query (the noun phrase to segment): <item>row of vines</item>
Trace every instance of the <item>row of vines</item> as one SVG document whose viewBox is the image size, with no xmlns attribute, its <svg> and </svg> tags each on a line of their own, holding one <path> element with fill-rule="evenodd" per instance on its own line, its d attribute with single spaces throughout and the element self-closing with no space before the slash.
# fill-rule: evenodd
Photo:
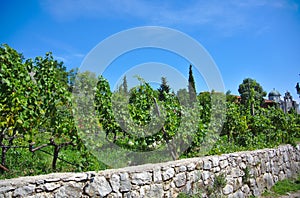
<svg viewBox="0 0 300 198">
<path fill-rule="evenodd" d="M 248 79 L 240 85 L 241 101 L 229 93 L 225 94 L 216 92 L 202 92 L 196 95 L 191 65 L 188 86 L 188 90 L 182 89 L 175 94 L 167 84 L 166 78 L 162 78 L 161 86 L 157 90 L 153 88 L 139 76 L 140 85 L 128 90 L 126 76 L 118 90 L 112 92 L 108 82 L 103 76 L 97 76 L 93 73 L 74 70 L 67 71 L 63 63 L 54 59 L 51 53 L 46 53 L 45 57 L 37 57 L 33 59 L 26 59 L 15 50 L 6 45 L 2 45 L 0 49 L 0 138 L 1 160 L 0 169 L 2 178 L 41 174 L 57 171 L 83 171 L 109 168 L 111 166 L 100 159 L 117 159 L 115 166 L 122 166 L 190 157 L 269 147 L 285 143 L 294 144 L 300 137 L 300 116 L 294 112 L 286 114 L 275 105 L 267 108 L 262 107 L 264 92 L 259 84 L 254 80 Z M 114 152 L 114 147 L 121 148 L 124 153 Z M 157 151 L 158 155 L 146 155 L 152 151 Z"/>
</svg>

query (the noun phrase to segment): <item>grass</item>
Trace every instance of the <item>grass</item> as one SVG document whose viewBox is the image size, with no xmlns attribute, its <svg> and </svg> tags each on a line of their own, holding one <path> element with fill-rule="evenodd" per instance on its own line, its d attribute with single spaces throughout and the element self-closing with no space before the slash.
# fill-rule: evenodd
<svg viewBox="0 0 300 198">
<path fill-rule="evenodd" d="M 265 197 L 276 197 L 280 196 L 285 195 L 288 193 L 290 193 L 295 192 L 300 190 L 300 175 L 297 176 L 299 177 L 292 179 L 287 179 L 280 181 L 277 182 L 270 190 L 266 191 L 262 194 Z"/>
<path fill-rule="evenodd" d="M 103 163 L 99 162 L 96 158 L 88 153 L 85 155 L 80 151 L 69 147 L 60 151 L 59 157 L 69 162 L 69 163 L 58 159 L 57 164 L 57 170 L 53 171 L 51 166 L 52 162 L 52 155 L 50 155 L 40 151 L 36 151 L 35 153 L 31 153 L 28 149 L 23 148 L 19 149 L 10 149 L 7 154 L 6 166 L 9 168 L 9 172 L 4 172 L 0 174 L 0 180 L 5 179 L 23 176 L 31 176 L 35 175 L 46 174 L 54 172 L 79 172 L 96 170 L 102 170 L 107 168 Z M 52 154 L 51 147 L 47 147 L 42 150 Z"/>
<path fill-rule="evenodd" d="M 267 198 L 274 198 L 279 197 L 285 195 L 287 195 L 287 193 L 292 193 L 300 190 L 300 176 L 299 174 L 297 178 L 290 179 L 286 179 L 281 181 L 279 181 L 269 190 L 265 191 L 262 195 L 262 197 Z M 189 195 L 181 192 L 177 197 L 178 198 L 197 198 L 202 196 L 200 194 L 196 195 Z M 219 180 L 223 181 L 222 180 L 221 177 Z M 216 189 L 216 185 L 214 189 L 215 191 Z M 222 183 L 224 182 L 220 182 L 218 183 Z M 220 186 L 223 187 L 223 185 Z M 255 196 L 250 196 L 253 197 Z"/>
</svg>

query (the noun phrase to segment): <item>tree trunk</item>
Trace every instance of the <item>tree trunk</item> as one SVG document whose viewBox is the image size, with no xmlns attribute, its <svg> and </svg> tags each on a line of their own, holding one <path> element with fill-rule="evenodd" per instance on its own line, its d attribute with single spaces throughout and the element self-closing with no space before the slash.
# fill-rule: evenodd
<svg viewBox="0 0 300 198">
<path fill-rule="evenodd" d="M 4 168 L 6 165 L 6 154 L 8 149 L 6 148 L 8 147 L 4 147 L 2 148 L 1 159 L 1 164 Z M 1 168 L 0 172 L 1 170 L 1 174 L 2 173 L 6 170 L 2 168 Z"/>
<path fill-rule="evenodd" d="M 58 145 L 53 145 L 54 147 L 53 157 L 52 166 L 53 171 L 57 170 L 56 169 L 56 166 L 59 152 L 60 148 Z"/>
</svg>

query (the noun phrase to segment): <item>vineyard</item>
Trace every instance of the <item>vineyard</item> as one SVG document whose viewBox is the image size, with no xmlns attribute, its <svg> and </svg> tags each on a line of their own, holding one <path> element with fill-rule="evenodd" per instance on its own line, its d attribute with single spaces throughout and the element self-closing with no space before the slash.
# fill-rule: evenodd
<svg viewBox="0 0 300 198">
<path fill-rule="evenodd" d="M 0 115 L 1 179 L 22 176 L 43 174 L 53 172 L 76 172 L 111 168 L 108 164 L 102 163 L 98 155 L 108 154 L 110 145 L 115 145 L 126 150 L 142 153 L 154 151 L 167 151 L 166 157 L 174 159 L 208 155 L 212 155 L 237 151 L 271 147 L 288 143 L 293 145 L 300 140 L 300 115 L 295 112 L 284 113 L 276 104 L 271 107 L 263 107 L 265 92 L 259 83 L 252 79 L 247 79 L 239 86 L 240 100 L 228 92 L 226 94 L 213 91 L 196 93 L 191 65 L 187 85 L 188 89 L 181 89 L 175 94 L 167 84 L 167 79 L 162 77 L 161 87 L 154 89 L 139 76 L 140 84 L 128 90 L 126 76 L 118 90 L 112 92 L 108 81 L 102 76 L 97 76 L 93 73 L 87 72 L 79 72 L 75 69 L 68 70 L 64 64 L 54 59 L 51 53 L 46 53 L 45 57 L 37 57 L 33 59 L 27 59 L 18 52 L 7 45 L 2 45 L 0 49 Z M 135 159 L 135 163 L 153 162 L 158 160 L 154 157 L 145 160 Z M 135 165 L 120 157 L 120 166 L 129 165 Z M 106 156 L 114 158 L 113 152 Z"/>
</svg>

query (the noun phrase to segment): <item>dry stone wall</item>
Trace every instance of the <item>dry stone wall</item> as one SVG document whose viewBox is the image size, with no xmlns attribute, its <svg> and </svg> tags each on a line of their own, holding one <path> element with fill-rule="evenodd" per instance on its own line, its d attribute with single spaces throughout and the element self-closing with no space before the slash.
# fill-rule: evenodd
<svg viewBox="0 0 300 198">
<path fill-rule="evenodd" d="M 271 188 L 277 181 L 297 175 L 300 170 L 300 145 L 293 147 L 289 145 L 285 145 L 274 149 L 267 149 L 243 152 L 198 158 L 187 159 L 157 164 L 149 164 L 119 169 L 115 169 L 98 172 L 72 173 L 57 173 L 53 174 L 4 180 L 0 181 L 0 197 L 112 197 L 152 197 L 176 197 L 180 192 L 184 192 L 188 194 L 197 194 L 203 197 L 210 197 L 213 195 L 222 195 L 226 197 L 248 197 L 252 195 L 258 196 L 266 189 Z M 224 176 L 225 185 L 220 187 L 216 181 L 221 181 Z"/>
</svg>

